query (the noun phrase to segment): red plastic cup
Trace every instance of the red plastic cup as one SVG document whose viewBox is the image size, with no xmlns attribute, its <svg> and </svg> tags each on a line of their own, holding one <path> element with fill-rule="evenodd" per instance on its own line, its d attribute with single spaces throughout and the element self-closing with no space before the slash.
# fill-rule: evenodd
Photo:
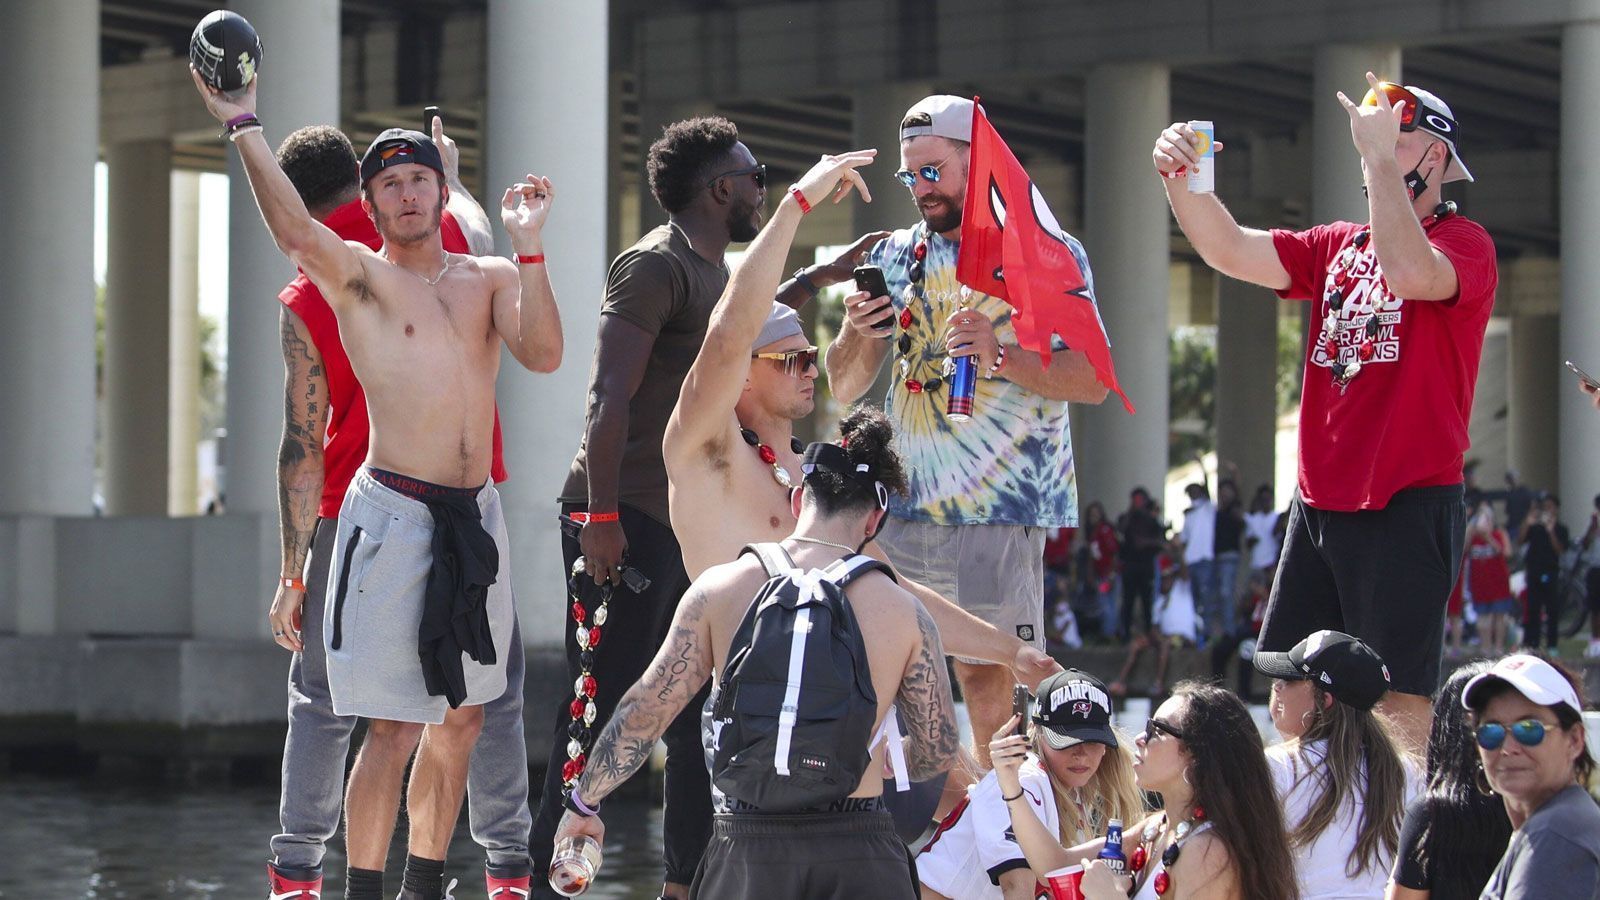
<svg viewBox="0 0 1600 900">
<path fill-rule="evenodd" d="M 1045 877 L 1052 900 L 1083 900 L 1081 885 L 1084 869 L 1082 865 L 1073 865 L 1047 873 Z"/>
</svg>

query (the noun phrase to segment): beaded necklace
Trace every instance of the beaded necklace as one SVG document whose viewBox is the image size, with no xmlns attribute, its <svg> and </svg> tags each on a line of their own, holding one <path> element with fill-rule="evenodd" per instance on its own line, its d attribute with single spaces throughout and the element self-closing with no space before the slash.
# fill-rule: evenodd
<svg viewBox="0 0 1600 900">
<path fill-rule="evenodd" d="M 568 584 L 571 607 L 570 613 L 575 623 L 575 642 L 580 651 L 579 660 L 580 673 L 574 682 L 574 697 L 569 708 L 571 719 L 568 728 L 569 741 L 566 748 L 569 759 L 562 767 L 563 789 L 569 792 L 584 770 L 592 739 L 592 727 L 597 716 L 595 701 L 598 685 L 592 672 L 595 652 L 602 637 L 602 628 L 608 620 L 608 610 L 613 588 L 609 581 L 598 586 L 599 599 L 591 614 L 585 607 L 579 589 L 580 579 L 587 577 L 585 559 L 581 557 L 574 562 Z"/>
<path fill-rule="evenodd" d="M 1153 888 L 1158 896 L 1164 896 L 1171 888 L 1171 878 L 1169 871 L 1181 854 L 1182 846 L 1205 819 L 1204 807 L 1195 806 L 1190 818 L 1177 825 L 1172 843 L 1164 851 L 1161 858 L 1161 870 L 1154 874 Z M 1135 849 L 1128 862 L 1130 870 L 1136 875 L 1149 863 L 1149 846 L 1153 846 L 1168 823 L 1167 813 L 1163 812 L 1161 821 L 1146 826 L 1141 836 L 1140 845 Z"/>
<path fill-rule="evenodd" d="M 954 369 L 954 362 L 946 355 L 937 374 L 924 380 L 911 377 L 913 345 L 909 331 L 915 320 L 909 300 L 900 312 L 897 322 L 901 331 L 896 341 L 899 375 L 907 392 L 912 394 L 935 393 L 945 386 Z M 926 222 L 916 225 L 917 239 L 912 249 L 913 260 L 907 271 L 910 300 L 920 301 L 924 307 L 931 307 L 923 286 L 929 238 Z M 962 285 L 963 297 L 970 295 L 970 289 Z"/>
<path fill-rule="evenodd" d="M 1325 295 L 1328 311 L 1324 316 L 1320 339 L 1324 352 L 1330 360 L 1333 383 L 1340 388 L 1342 393 L 1348 389 L 1349 384 L 1374 357 L 1380 332 L 1380 306 L 1395 297 L 1382 276 L 1371 290 L 1373 310 L 1359 328 L 1361 332 L 1356 358 L 1347 363 L 1339 360 L 1338 314 L 1343 305 L 1346 291 L 1350 288 L 1350 267 L 1354 264 L 1357 253 L 1370 241 L 1370 223 L 1352 236 L 1350 244 L 1336 258 L 1328 270 L 1333 284 L 1325 289 Z M 1456 213 L 1456 205 L 1452 200 L 1437 205 L 1433 214 L 1420 221 L 1424 232 Z"/>
<path fill-rule="evenodd" d="M 760 459 L 772 468 L 774 481 L 788 490 L 794 486 L 793 478 L 785 468 L 778 463 L 776 451 L 769 445 L 762 443 L 754 430 L 740 427 L 741 438 L 749 445 L 756 448 Z M 805 448 L 798 438 L 791 436 L 791 449 L 798 454 L 804 453 Z"/>
</svg>

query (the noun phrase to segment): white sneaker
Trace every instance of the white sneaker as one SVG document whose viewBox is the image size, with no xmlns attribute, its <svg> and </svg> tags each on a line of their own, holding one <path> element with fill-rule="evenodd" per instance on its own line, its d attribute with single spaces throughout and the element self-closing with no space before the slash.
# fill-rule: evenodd
<svg viewBox="0 0 1600 900">
<path fill-rule="evenodd" d="M 1600 639 L 1594 639 L 1592 638 L 1586 648 L 1584 655 L 1587 658 L 1593 658 L 1600 657 Z"/>
</svg>

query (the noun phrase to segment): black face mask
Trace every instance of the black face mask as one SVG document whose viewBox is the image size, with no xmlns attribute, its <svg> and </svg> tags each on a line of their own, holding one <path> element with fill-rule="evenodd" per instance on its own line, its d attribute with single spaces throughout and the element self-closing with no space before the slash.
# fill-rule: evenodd
<svg viewBox="0 0 1600 900">
<path fill-rule="evenodd" d="M 1414 200 L 1427 190 L 1429 178 L 1436 169 L 1431 169 L 1427 175 L 1420 173 L 1420 167 L 1425 160 L 1432 145 L 1431 143 L 1424 151 L 1422 156 L 1410 172 L 1402 177 L 1407 190 L 1409 199 Z M 1368 195 L 1367 187 L 1363 184 L 1362 189 L 1364 197 Z"/>
</svg>

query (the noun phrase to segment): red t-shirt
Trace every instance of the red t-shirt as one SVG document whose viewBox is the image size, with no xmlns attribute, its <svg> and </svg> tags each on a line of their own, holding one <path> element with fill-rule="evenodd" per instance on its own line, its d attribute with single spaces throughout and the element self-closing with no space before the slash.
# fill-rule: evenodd
<svg viewBox="0 0 1600 900">
<path fill-rule="evenodd" d="M 1108 522 L 1102 520 L 1088 537 L 1088 546 L 1094 577 L 1098 580 L 1104 580 L 1111 577 L 1115 572 L 1118 560 L 1119 542 L 1115 528 Z"/>
<path fill-rule="evenodd" d="M 1429 242 L 1452 262 L 1458 281 L 1457 296 L 1445 301 L 1407 301 L 1389 293 L 1371 241 L 1355 249 L 1352 238 L 1366 226 L 1344 221 L 1300 231 L 1274 230 L 1271 236 L 1292 283 L 1279 296 L 1313 301 L 1299 429 L 1299 490 L 1305 503 L 1320 509 L 1347 511 L 1383 508 L 1400 489 L 1462 483 L 1464 451 L 1470 446 L 1468 426 L 1483 342 L 1498 280 L 1494 245 L 1484 228 L 1461 215 L 1449 215 L 1427 230 Z M 1334 383 L 1323 330 L 1325 317 L 1337 316 L 1336 344 L 1340 361 L 1354 361 L 1376 306 L 1379 328 L 1372 355 L 1346 387 Z M 1343 289 L 1342 309 L 1332 310 L 1328 295 L 1336 286 Z M 1346 266 L 1333 265 L 1347 249 Z"/>
<path fill-rule="evenodd" d="M 1470 539 L 1467 552 L 1470 586 L 1475 604 L 1484 605 L 1513 597 L 1507 560 L 1505 554 L 1507 548 L 1505 535 L 1498 530 L 1489 538 L 1475 532 Z"/>
<path fill-rule="evenodd" d="M 278 299 L 304 322 L 321 357 L 329 392 L 329 410 L 324 442 L 324 484 L 318 516 L 331 519 L 338 516 L 347 486 L 368 455 L 368 412 L 361 386 L 355 376 L 341 342 L 335 314 L 319 290 L 302 272 L 281 291 Z M 359 241 L 376 250 L 383 242 L 358 199 L 338 208 L 323 223 L 345 240 Z M 441 234 L 444 250 L 458 253 L 469 252 L 465 236 L 450 211 L 443 212 Z M 505 481 L 508 476 L 503 463 L 500 421 L 496 410 L 492 442 L 492 477 L 496 483 Z"/>
</svg>

